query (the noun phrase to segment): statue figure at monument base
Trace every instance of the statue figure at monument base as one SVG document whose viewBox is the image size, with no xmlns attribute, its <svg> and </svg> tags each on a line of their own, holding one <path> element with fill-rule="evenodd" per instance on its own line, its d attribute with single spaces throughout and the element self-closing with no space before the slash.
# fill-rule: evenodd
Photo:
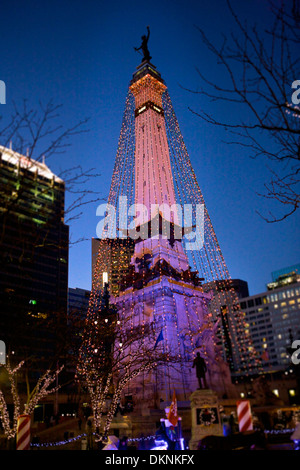
<svg viewBox="0 0 300 470">
<path fill-rule="evenodd" d="M 198 351 L 196 357 L 194 360 L 192 368 L 196 367 L 196 374 L 199 384 L 199 389 L 203 389 L 202 388 L 206 389 L 207 387 L 206 379 L 205 375 L 207 371 L 207 367 L 204 359 L 201 357 L 199 352 Z M 203 387 L 202 384 L 202 379 L 203 381 Z"/>
</svg>

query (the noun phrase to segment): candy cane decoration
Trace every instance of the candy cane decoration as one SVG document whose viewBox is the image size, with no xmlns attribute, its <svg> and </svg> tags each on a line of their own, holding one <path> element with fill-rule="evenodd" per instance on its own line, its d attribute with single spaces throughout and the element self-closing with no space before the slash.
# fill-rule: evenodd
<svg viewBox="0 0 300 470">
<path fill-rule="evenodd" d="M 237 401 L 237 411 L 239 426 L 239 431 L 242 432 L 253 430 L 253 426 L 252 419 L 250 403 L 248 400 Z"/>
<path fill-rule="evenodd" d="M 30 446 L 30 423 L 31 419 L 30 415 L 23 414 L 25 415 L 21 415 L 18 417 L 17 430 L 17 436 L 16 449 L 19 450 L 29 450 Z"/>
</svg>

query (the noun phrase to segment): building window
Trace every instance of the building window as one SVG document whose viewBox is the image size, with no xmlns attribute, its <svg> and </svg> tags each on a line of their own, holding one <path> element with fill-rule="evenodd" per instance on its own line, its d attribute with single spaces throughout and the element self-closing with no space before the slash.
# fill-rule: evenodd
<svg viewBox="0 0 300 470">
<path fill-rule="evenodd" d="M 104 287 L 105 283 L 108 283 L 108 274 L 107 272 L 103 272 L 103 277 L 102 275 L 103 279 L 103 285 Z"/>
</svg>

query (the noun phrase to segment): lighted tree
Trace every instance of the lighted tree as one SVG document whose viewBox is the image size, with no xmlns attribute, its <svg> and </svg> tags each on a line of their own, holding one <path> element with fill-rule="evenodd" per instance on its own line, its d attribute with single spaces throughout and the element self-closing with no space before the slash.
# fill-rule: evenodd
<svg viewBox="0 0 300 470">
<path fill-rule="evenodd" d="M 11 398 L 6 397 L 2 389 L 0 392 L 0 418 L 4 432 L 8 440 L 16 437 L 18 416 L 21 414 L 25 414 L 32 415 L 34 409 L 41 400 L 48 395 L 56 392 L 61 387 L 57 385 L 53 386 L 53 384 L 56 380 L 58 375 L 63 368 L 63 366 L 53 372 L 47 370 L 38 380 L 34 388 L 31 391 L 27 382 L 27 400 L 23 402 L 21 394 L 18 390 L 18 386 L 17 384 L 20 371 L 25 361 L 21 361 L 17 366 L 13 367 L 8 359 L 7 364 L 1 364 L 1 368 L 6 372 L 8 379 L 8 395 Z M 11 421 L 9 416 L 8 405 L 9 401 L 11 401 L 13 405 L 13 416 Z"/>
<path fill-rule="evenodd" d="M 139 324 L 139 318 L 133 309 L 131 315 L 124 316 L 113 307 L 109 307 L 109 298 L 107 284 L 104 289 L 104 294 L 101 300 L 97 294 L 92 296 L 86 322 L 82 345 L 80 349 L 77 371 L 77 375 L 82 384 L 86 388 L 89 395 L 92 409 L 97 440 L 102 441 L 107 435 L 125 387 L 143 373 L 152 371 L 159 365 L 169 361 L 176 367 L 176 358 L 172 358 L 170 354 L 166 355 L 160 345 L 156 346 L 156 332 L 152 324 L 143 325 Z"/>
</svg>

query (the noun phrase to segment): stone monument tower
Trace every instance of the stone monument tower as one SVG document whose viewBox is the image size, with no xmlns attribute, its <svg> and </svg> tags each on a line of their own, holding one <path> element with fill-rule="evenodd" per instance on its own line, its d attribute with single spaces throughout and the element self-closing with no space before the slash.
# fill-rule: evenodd
<svg viewBox="0 0 300 470">
<path fill-rule="evenodd" d="M 162 97 L 166 90 L 166 86 L 155 66 L 145 59 L 134 73 L 129 89 L 134 98 L 135 134 L 134 169 L 134 201 L 137 207 L 142 207 L 135 225 L 125 234 L 136 242 L 129 272 L 121 284 L 119 295 L 113 300 L 120 313 L 125 316 L 134 315 L 142 325 L 150 324 L 155 326 L 156 336 L 163 339 L 157 344 L 165 353 L 177 358 L 176 364 L 168 362 L 158 370 L 139 377 L 130 385 L 126 393 L 137 403 L 147 402 L 151 407 L 156 402 L 169 401 L 175 388 L 178 400 L 187 400 L 192 392 L 198 388 L 198 380 L 193 364 L 196 354 L 201 352 L 207 368 L 207 386 L 212 388 L 222 395 L 230 393 L 231 381 L 229 370 L 222 358 L 221 352 L 217 347 L 215 334 L 217 326 L 207 307 L 210 300 L 210 294 L 203 291 L 199 277 L 190 267 L 188 258 L 183 246 L 182 239 L 187 228 L 182 225 L 181 208 L 177 203 L 171 166 Z"/>
<path fill-rule="evenodd" d="M 128 91 L 108 202 L 114 222 L 110 234 L 106 230 L 105 237 L 134 241 L 134 247 L 128 270 L 119 276 L 118 294 L 111 299 L 122 316 L 135 318 L 132 328 L 138 324 L 145 339 L 148 326 L 154 329 L 157 340 L 154 347 L 160 348 L 169 359 L 154 371 L 141 374 L 126 387 L 126 395 L 132 398 L 133 404 L 151 408 L 164 401 L 170 401 L 175 389 L 178 401 L 187 401 L 200 384 L 193 363 L 199 352 L 205 364 L 205 387 L 212 390 L 219 396 L 234 394 L 228 364 L 224 360 L 224 346 L 220 321 L 220 312 L 208 308 L 213 294 L 202 287 L 202 282 L 214 282 L 221 278 L 229 297 L 232 293 L 231 280 L 178 126 L 165 83 L 158 70 L 152 63 L 147 44 L 149 37 L 149 30 L 142 43 L 143 59 L 133 75 Z M 250 340 L 247 336 L 243 317 L 236 299 L 232 295 L 230 309 L 230 328 L 227 333 L 236 335 L 231 347 L 234 366 L 256 366 Z M 111 272 L 105 259 L 105 250 L 100 247 L 95 271 L 101 279 L 102 274 Z"/>
</svg>

